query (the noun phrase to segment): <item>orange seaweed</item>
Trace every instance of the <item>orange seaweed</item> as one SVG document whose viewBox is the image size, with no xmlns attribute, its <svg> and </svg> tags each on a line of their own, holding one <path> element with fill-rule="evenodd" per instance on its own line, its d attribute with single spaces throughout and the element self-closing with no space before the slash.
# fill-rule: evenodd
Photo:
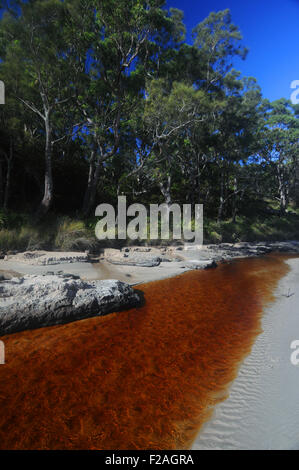
<svg viewBox="0 0 299 470">
<path fill-rule="evenodd" d="M 216 270 L 190 272 L 174 278 L 138 286 L 145 294 L 146 304 L 142 307 L 102 317 L 96 317 L 64 325 L 23 332 L 2 337 L 6 348 L 6 364 L 0 367 L 0 449 L 185 449 L 190 446 L 202 424 L 208 419 L 215 404 L 227 396 L 229 385 L 236 375 L 241 362 L 250 351 L 256 337 L 261 331 L 261 316 L 263 305 L 273 299 L 272 293 L 278 281 L 288 270 L 283 256 L 268 256 L 260 259 L 248 259 L 220 265 Z"/>
</svg>

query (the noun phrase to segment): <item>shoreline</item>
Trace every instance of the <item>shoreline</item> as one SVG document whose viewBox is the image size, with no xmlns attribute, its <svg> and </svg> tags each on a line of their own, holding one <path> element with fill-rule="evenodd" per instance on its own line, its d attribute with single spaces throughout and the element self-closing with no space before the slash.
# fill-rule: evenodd
<svg viewBox="0 0 299 470">
<path fill-rule="evenodd" d="M 299 367 L 292 364 L 290 358 L 293 351 L 290 347 L 291 342 L 299 338 L 299 258 L 291 258 L 285 261 L 291 269 L 280 281 L 274 293 L 275 300 L 263 309 L 262 320 L 262 332 L 257 338 L 250 353 L 245 359 L 241 365 L 237 376 L 230 386 L 227 399 L 215 406 L 212 416 L 202 427 L 192 445 L 192 450 L 229 450 L 238 449 L 242 450 L 299 449 L 299 439 L 297 435 L 299 416 L 298 392 L 299 386 Z"/>
<path fill-rule="evenodd" d="M 56 274 L 61 273 L 75 275 L 86 281 L 114 279 L 124 282 L 132 286 L 173 278 L 183 273 L 197 269 L 206 269 L 216 267 L 218 263 L 239 259 L 263 256 L 269 253 L 299 254 L 299 241 L 289 241 L 287 242 L 260 242 L 256 243 L 246 242 L 232 244 L 224 243 L 217 245 L 204 245 L 200 247 L 188 247 L 177 246 L 165 248 L 131 247 L 120 250 L 106 250 L 110 252 L 119 252 L 115 255 L 122 260 L 113 264 L 113 256 L 103 254 L 95 261 L 88 260 L 85 253 L 75 253 L 61 252 L 56 264 L 39 265 L 32 261 L 20 262 L 19 254 L 0 260 L 0 276 L 4 274 L 22 276 L 27 274 L 40 275 L 50 273 Z M 129 255 L 138 260 L 142 259 L 147 260 L 158 256 L 161 260 L 158 265 L 146 266 L 135 264 L 126 264 L 126 251 L 129 251 Z M 68 255 L 73 255 L 73 262 L 64 262 Z M 50 259 L 53 254 L 59 255 L 59 252 L 46 252 Z M 25 252 L 30 255 L 38 253 L 38 252 Z M 81 261 L 84 256 L 87 261 Z"/>
<path fill-rule="evenodd" d="M 131 297 L 134 291 L 131 287 L 178 278 L 188 271 L 214 270 L 218 265 L 238 259 L 257 258 L 263 255 L 272 253 L 275 249 L 283 253 L 290 252 L 299 252 L 299 242 L 292 241 L 266 245 L 243 243 L 199 246 L 178 246 L 169 248 L 127 247 L 123 250 L 106 249 L 98 259 L 92 259 L 88 253 L 76 252 L 50 252 L 36 251 L 13 254 L 0 261 L 0 278 L 1 284 L 0 307 L 0 332 L 1 336 L 23 330 L 41 328 L 51 325 L 62 324 L 117 311 L 131 304 L 125 296 Z M 118 288 L 108 294 L 115 299 L 107 309 L 107 283 L 127 291 L 119 304 Z M 143 302 L 143 294 L 139 294 L 139 302 Z M 9 325 L 11 319 L 15 319 L 13 325 Z M 93 289 L 93 295 L 89 292 Z M 31 295 L 34 290 L 35 296 Z"/>
</svg>

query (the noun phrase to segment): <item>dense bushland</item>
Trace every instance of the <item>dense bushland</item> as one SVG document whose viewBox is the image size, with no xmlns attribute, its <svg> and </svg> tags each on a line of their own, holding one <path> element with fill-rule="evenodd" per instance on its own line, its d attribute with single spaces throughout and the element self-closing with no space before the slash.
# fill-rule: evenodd
<svg viewBox="0 0 299 470">
<path fill-rule="evenodd" d="M 299 107 L 284 99 L 273 102 L 263 99 L 261 90 L 254 77 L 244 77 L 232 67 L 236 57 L 246 58 L 247 50 L 242 44 L 242 36 L 237 26 L 233 24 L 229 10 L 212 13 L 193 30 L 193 44 L 186 43 L 183 11 L 176 9 L 167 9 L 163 0 L 20 0 L 9 3 L 0 21 L 0 78 L 6 85 L 6 104 L 0 107 L 0 246 L 4 249 L 34 249 L 40 247 L 63 249 L 88 249 L 97 246 L 93 235 L 95 206 L 103 202 L 117 204 L 117 195 L 126 195 L 129 203 L 203 203 L 205 218 L 205 242 L 298 238 L 299 176 Z"/>
</svg>

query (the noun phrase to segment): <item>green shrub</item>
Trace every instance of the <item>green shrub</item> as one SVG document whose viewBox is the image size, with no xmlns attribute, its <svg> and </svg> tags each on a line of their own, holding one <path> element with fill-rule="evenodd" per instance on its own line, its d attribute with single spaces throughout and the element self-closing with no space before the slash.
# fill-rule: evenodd
<svg viewBox="0 0 299 470">
<path fill-rule="evenodd" d="M 63 217 L 58 223 L 58 227 L 57 232 L 55 237 L 54 246 L 57 249 L 65 251 L 83 251 L 88 250 L 92 251 L 96 249 L 97 241 L 93 229 L 87 228 L 84 222 L 80 220 L 74 220 L 68 217 Z"/>
</svg>

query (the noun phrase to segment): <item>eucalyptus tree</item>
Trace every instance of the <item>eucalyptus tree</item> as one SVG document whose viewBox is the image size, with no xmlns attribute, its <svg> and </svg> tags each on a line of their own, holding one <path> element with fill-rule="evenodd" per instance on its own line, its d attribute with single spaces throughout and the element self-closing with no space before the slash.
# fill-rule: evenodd
<svg viewBox="0 0 299 470">
<path fill-rule="evenodd" d="M 150 81 L 147 90 L 147 95 L 144 106 L 143 121 L 143 131 L 142 133 L 145 144 L 145 154 L 140 160 L 140 164 L 144 164 L 146 170 L 154 183 L 158 185 L 162 194 L 166 204 L 170 205 L 172 201 L 172 186 L 174 174 L 180 169 L 179 159 L 181 154 L 184 149 L 183 143 L 189 128 L 194 125 L 207 120 L 210 112 L 210 104 L 205 92 L 201 90 L 197 90 L 190 84 L 182 82 L 174 82 L 170 85 L 166 79 L 158 79 Z"/>
<path fill-rule="evenodd" d="M 179 18 L 175 12 L 170 13 L 162 9 L 165 2 L 160 0 L 98 1 L 91 0 L 88 4 L 93 14 L 84 25 L 90 40 L 88 52 L 88 65 L 85 76 L 82 80 L 82 87 L 77 96 L 78 109 L 85 120 L 86 126 L 82 133 L 82 138 L 88 137 L 90 155 L 89 160 L 89 172 L 87 186 L 83 206 L 83 214 L 87 216 L 94 204 L 98 182 L 105 163 L 118 154 L 121 137 L 126 131 L 127 126 L 131 119 L 133 113 L 143 99 L 144 88 L 146 77 L 156 72 L 156 64 L 159 57 L 161 47 L 159 35 L 162 30 L 169 35 L 178 30 Z"/>
<path fill-rule="evenodd" d="M 145 147 L 146 153 L 146 158 L 138 158 L 139 167 L 145 167 L 154 180 L 158 183 L 165 201 L 169 204 L 171 200 L 171 187 L 174 174 L 183 173 L 183 179 L 189 178 L 189 189 L 194 187 L 194 182 L 197 187 L 196 191 L 200 194 L 200 176 L 209 158 L 211 136 L 218 131 L 217 127 L 221 121 L 222 108 L 226 106 L 225 89 L 225 83 L 228 73 L 232 67 L 232 58 L 239 56 L 245 59 L 246 49 L 241 46 L 241 35 L 238 29 L 231 21 L 231 17 L 228 9 L 217 13 L 211 13 L 208 18 L 198 25 L 193 32 L 194 45 L 181 44 L 171 60 L 160 68 L 161 78 L 149 83 L 143 119 L 144 127 L 142 134 L 148 143 Z M 193 100 L 193 105 L 190 99 L 191 95 Z"/>
<path fill-rule="evenodd" d="M 211 91 L 221 88 L 225 77 L 232 68 L 234 59 L 238 57 L 245 60 L 248 50 L 241 45 L 242 36 L 237 26 L 232 23 L 231 14 L 229 9 L 217 12 L 211 12 L 207 18 L 205 19 L 194 28 L 192 34 L 195 48 L 198 48 L 200 69 L 198 70 L 197 85 Z"/>
<path fill-rule="evenodd" d="M 20 71 L 16 69 L 12 70 L 8 70 L 5 63 L 1 62 L 0 65 L 0 78 L 5 84 L 5 105 L 0 106 L 0 204 L 6 212 L 8 207 L 8 203 L 11 181 L 11 174 L 15 151 L 18 146 L 21 146 L 24 140 L 24 129 L 25 131 L 24 113 L 21 104 L 16 100 L 12 98 L 12 94 L 17 91 L 17 86 L 15 89 L 16 81 L 10 80 L 11 73 L 18 75 L 20 75 Z"/>
<path fill-rule="evenodd" d="M 189 197 L 199 202 L 204 195 L 202 189 L 203 185 L 207 188 L 207 182 L 203 180 L 203 173 L 211 164 L 221 166 L 221 158 L 215 150 L 215 142 L 219 141 L 220 129 L 223 124 L 223 114 L 230 105 L 228 101 L 231 93 L 229 89 L 234 89 L 236 94 L 243 86 L 239 75 L 232 71 L 233 60 L 237 57 L 245 59 L 247 51 L 241 44 L 242 37 L 240 31 L 232 22 L 229 10 L 212 13 L 195 27 L 192 34 L 194 42 L 192 46 L 183 45 L 178 56 L 179 64 L 185 57 L 188 62 L 182 74 L 191 81 L 194 87 L 206 93 L 209 109 L 205 119 L 188 126 L 188 131 L 183 141 L 184 151 L 180 153 L 177 164 L 181 165 L 183 174 L 189 182 Z M 209 177 L 208 172 L 205 177 Z"/>
<path fill-rule="evenodd" d="M 220 103 L 219 111 L 214 122 L 211 122 L 211 132 L 208 141 L 208 146 L 210 150 L 210 159 L 218 173 L 218 184 L 217 186 L 219 198 L 217 221 L 221 220 L 227 203 L 232 201 L 232 214 L 235 219 L 238 196 L 243 193 L 246 188 L 239 184 L 238 177 L 238 165 L 246 165 L 249 158 L 257 152 L 259 148 L 256 134 L 261 116 L 260 112 L 261 98 L 261 91 L 254 78 L 241 78 L 240 73 L 233 70 L 224 79 L 223 99 Z"/>
<path fill-rule="evenodd" d="M 68 62 L 68 46 L 65 40 L 64 30 L 66 10 L 64 2 L 57 0 L 31 0 L 27 2 L 19 2 L 19 14 L 14 14 L 6 11 L 0 24 L 0 33 L 2 54 L 1 58 L 6 62 L 7 68 L 13 68 L 17 67 L 23 71 L 16 98 L 31 112 L 37 116 L 40 122 L 40 133 L 44 136 L 45 144 L 45 160 L 44 185 L 43 197 L 38 210 L 38 216 L 44 215 L 50 209 L 53 199 L 53 186 L 52 161 L 53 145 L 65 136 L 70 130 L 65 128 L 62 135 L 57 133 L 62 129 L 55 124 L 59 122 L 59 114 L 63 106 L 69 105 L 72 95 L 72 85 L 70 79 L 70 70 Z"/>
<path fill-rule="evenodd" d="M 266 119 L 261 142 L 262 144 L 261 156 L 270 166 L 276 178 L 278 199 L 280 204 L 280 211 L 283 215 L 288 207 L 289 199 L 289 193 L 291 184 L 293 169 L 295 168 L 294 174 L 296 178 L 296 171 L 298 159 L 299 125 L 299 121 L 296 115 L 296 108 L 289 100 L 281 99 L 271 103 L 267 100 L 264 105 L 266 114 Z"/>
<path fill-rule="evenodd" d="M 293 170 L 294 168 L 293 175 L 293 180 L 292 189 L 293 199 L 297 207 L 299 207 L 299 139 L 297 139 L 297 142 L 293 145 L 292 150 Z M 296 119 L 296 121 L 293 120 L 293 126 L 297 128 L 299 120 L 299 105 L 297 105 L 296 104 L 292 106 L 294 112 L 294 116 Z"/>
</svg>

